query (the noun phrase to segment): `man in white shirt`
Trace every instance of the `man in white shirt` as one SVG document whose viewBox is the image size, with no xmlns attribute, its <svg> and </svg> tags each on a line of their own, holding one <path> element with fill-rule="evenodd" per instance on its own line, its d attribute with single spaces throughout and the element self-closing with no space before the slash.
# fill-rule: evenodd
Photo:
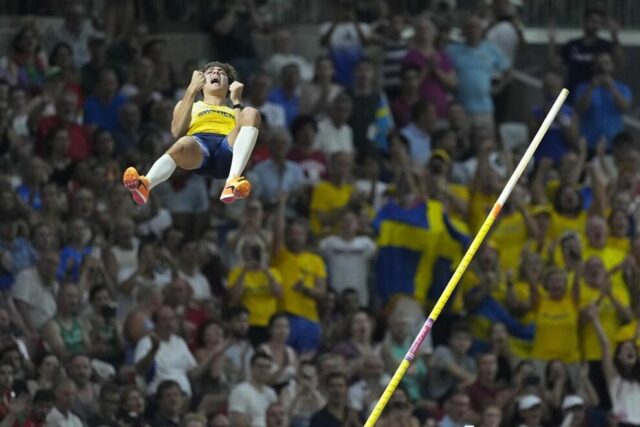
<svg viewBox="0 0 640 427">
<path fill-rule="evenodd" d="M 187 240 L 181 245 L 180 254 L 180 260 L 178 272 L 178 276 L 187 282 L 191 288 L 192 292 L 193 300 L 198 301 L 210 300 L 212 294 L 210 284 L 207 278 L 202 272 L 200 262 L 199 249 L 199 243 L 194 240 Z"/>
<path fill-rule="evenodd" d="M 281 105 L 268 101 L 268 97 L 272 87 L 272 79 L 266 74 L 260 73 L 253 76 L 249 82 L 249 101 L 247 105 L 258 109 L 265 118 L 267 124 L 270 128 L 286 126 L 286 115 L 284 110 Z"/>
<path fill-rule="evenodd" d="M 352 99 L 345 93 L 341 93 L 335 97 L 332 103 L 327 117 L 319 121 L 316 137 L 315 148 L 323 152 L 327 158 L 337 152 L 341 152 L 354 153 L 353 131 L 348 122 L 352 114 L 353 104 Z"/>
<path fill-rule="evenodd" d="M 301 80 L 305 81 L 310 81 L 313 79 L 314 69 L 311 63 L 301 56 L 296 54 L 292 53 L 291 34 L 289 30 L 282 28 L 275 33 L 273 37 L 273 53 L 264 65 L 264 69 L 274 78 L 278 78 L 283 67 L 290 63 L 296 63 L 299 69 Z"/>
<path fill-rule="evenodd" d="M 155 331 L 141 339 L 136 346 L 134 357 L 136 369 L 139 375 L 146 376 L 154 368 L 153 378 L 147 389 L 148 394 L 155 393 L 159 384 L 165 380 L 172 380 L 176 382 L 184 393 L 191 397 L 192 392 L 188 375 L 196 370 L 198 366 L 184 339 L 175 334 L 177 327 L 177 319 L 174 311 L 171 307 L 163 306 L 157 310 L 154 317 Z"/>
<path fill-rule="evenodd" d="M 412 120 L 408 125 L 401 129 L 401 134 L 406 138 L 409 143 L 409 153 L 414 166 L 421 168 L 425 166 L 429 159 L 431 154 L 431 135 L 435 129 L 437 122 L 437 113 L 434 105 L 424 100 L 420 100 L 414 106 L 411 112 Z"/>
<path fill-rule="evenodd" d="M 58 285 L 55 278 L 60 258 L 56 252 L 41 253 L 37 266 L 20 271 L 12 288 L 11 293 L 21 317 L 30 333 L 35 334 L 39 333 L 47 322 L 56 314 L 57 308 L 55 295 L 57 291 Z"/>
<path fill-rule="evenodd" d="M 341 221 L 340 234 L 331 235 L 320 241 L 319 247 L 327 265 L 329 276 L 329 285 L 340 295 L 345 289 L 352 288 L 357 292 L 360 305 L 369 306 L 369 293 L 368 280 L 369 262 L 376 252 L 376 244 L 372 239 L 366 236 L 357 236 L 358 226 L 358 219 L 354 212 L 348 212 L 343 217 Z"/>
<path fill-rule="evenodd" d="M 49 52 L 59 43 L 63 42 L 69 44 L 72 49 L 74 66 L 79 69 L 90 60 L 89 41 L 96 33 L 96 31 L 87 15 L 82 2 L 78 1 L 72 1 L 68 3 L 63 22 L 50 28 L 45 38 Z"/>
<path fill-rule="evenodd" d="M 71 408 L 76 398 L 76 388 L 72 381 L 68 379 L 63 379 L 56 385 L 54 390 L 55 394 L 54 406 L 48 414 L 46 418 L 46 427 L 83 427 L 83 424 L 80 418 L 72 412 Z"/>
<path fill-rule="evenodd" d="M 251 380 L 245 381 L 239 384 L 233 389 L 229 398 L 229 408 L 231 425 L 245 427 L 266 427 L 266 412 L 268 407 L 273 403 L 277 401 L 277 396 L 274 390 L 266 384 L 271 372 L 273 361 L 270 356 L 262 352 L 258 352 L 251 358 Z"/>
</svg>

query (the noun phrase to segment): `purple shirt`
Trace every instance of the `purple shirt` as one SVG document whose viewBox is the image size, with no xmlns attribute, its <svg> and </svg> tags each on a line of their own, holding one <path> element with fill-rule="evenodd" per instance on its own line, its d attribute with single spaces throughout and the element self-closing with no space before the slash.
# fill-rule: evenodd
<svg viewBox="0 0 640 427">
<path fill-rule="evenodd" d="M 420 89 L 420 96 L 435 105 L 439 117 L 446 117 L 448 103 L 447 96 L 447 92 L 445 88 L 437 78 L 433 72 L 428 72 L 422 82 Z M 422 69 L 428 66 L 428 59 L 419 49 L 411 49 L 404 58 L 402 62 L 403 67 L 411 66 Z M 445 72 L 450 72 L 453 67 L 450 59 L 443 51 L 436 51 L 435 53 L 437 60 L 437 67 Z"/>
</svg>

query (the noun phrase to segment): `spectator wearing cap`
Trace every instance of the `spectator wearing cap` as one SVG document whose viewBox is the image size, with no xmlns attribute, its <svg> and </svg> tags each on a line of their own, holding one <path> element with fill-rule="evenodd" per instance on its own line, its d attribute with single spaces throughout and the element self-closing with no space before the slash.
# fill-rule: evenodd
<svg viewBox="0 0 640 427">
<path fill-rule="evenodd" d="M 565 396 L 562 402 L 562 409 L 564 418 L 561 427 L 595 427 L 602 426 L 607 424 L 606 414 L 601 410 L 594 408 L 588 407 L 585 403 L 584 399 L 579 395 L 573 394 Z"/>
<path fill-rule="evenodd" d="M 530 394 L 521 397 L 518 402 L 518 416 L 521 421 L 518 427 L 542 427 L 543 412 L 542 405 L 542 400 L 536 395 Z"/>
</svg>

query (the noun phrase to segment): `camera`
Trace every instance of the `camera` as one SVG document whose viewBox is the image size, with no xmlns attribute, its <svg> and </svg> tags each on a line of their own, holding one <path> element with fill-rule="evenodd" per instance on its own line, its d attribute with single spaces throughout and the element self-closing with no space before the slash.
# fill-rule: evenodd
<svg viewBox="0 0 640 427">
<path fill-rule="evenodd" d="M 525 376 L 523 383 L 525 386 L 529 386 L 536 387 L 540 385 L 541 380 L 539 376 L 535 375 L 530 375 L 526 377 Z"/>
<path fill-rule="evenodd" d="M 262 258 L 262 250 L 260 246 L 256 245 L 252 245 L 249 249 L 249 253 L 252 261 L 260 262 Z"/>
<path fill-rule="evenodd" d="M 116 307 L 112 305 L 103 305 L 101 308 L 101 314 L 103 318 L 107 319 L 111 319 L 116 317 Z"/>
</svg>

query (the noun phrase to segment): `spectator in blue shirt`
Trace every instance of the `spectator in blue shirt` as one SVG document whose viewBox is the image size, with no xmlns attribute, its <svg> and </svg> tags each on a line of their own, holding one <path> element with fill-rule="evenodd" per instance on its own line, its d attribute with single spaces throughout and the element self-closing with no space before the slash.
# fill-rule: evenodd
<svg viewBox="0 0 640 427">
<path fill-rule="evenodd" d="M 285 158 L 291 145 L 292 138 L 289 132 L 284 128 L 275 128 L 270 134 L 269 146 L 270 158 L 256 165 L 251 173 L 253 186 L 252 192 L 254 196 L 259 198 L 266 205 L 273 206 L 281 193 L 287 193 L 292 194 L 304 188 L 305 180 L 303 169 L 296 163 Z"/>
<path fill-rule="evenodd" d="M 614 64 L 610 53 L 600 53 L 596 58 L 594 64 L 594 74 L 591 81 L 578 85 L 575 94 L 575 107 L 580 116 L 581 123 L 580 128 L 581 133 L 587 140 L 589 150 L 593 153 L 600 137 L 606 138 L 608 150 L 610 150 L 614 136 L 623 130 L 623 113 L 629 110 L 632 100 L 631 89 L 626 85 L 613 79 Z"/>
<path fill-rule="evenodd" d="M 68 241 L 66 246 L 61 251 L 60 256 L 60 260 L 56 276 L 59 281 L 68 281 L 77 282 L 80 277 L 81 267 L 85 258 L 93 252 L 93 247 L 87 244 L 89 230 L 85 221 L 81 219 L 75 218 L 68 224 L 67 231 Z"/>
<path fill-rule="evenodd" d="M 269 97 L 269 101 L 281 106 L 285 112 L 287 126 L 288 128 L 299 113 L 300 93 L 300 85 L 301 79 L 298 65 L 294 63 L 290 63 L 283 67 L 281 73 L 281 86 L 273 89 Z"/>
<path fill-rule="evenodd" d="M 5 268 L 11 271 L 14 275 L 23 269 L 31 267 L 36 264 L 36 252 L 28 240 L 18 236 L 18 223 L 15 221 L 7 220 L 5 221 L 0 221 L 0 262 L 6 263 Z"/>
<path fill-rule="evenodd" d="M 474 127 L 486 128 L 490 130 L 494 130 L 494 122 L 493 118 L 494 106 L 492 98 L 492 92 L 499 92 L 506 82 L 508 63 L 506 59 L 493 43 L 483 40 L 481 20 L 476 16 L 469 16 L 463 27 L 465 43 L 455 43 L 449 46 L 446 51 L 452 61 L 458 77 L 458 81 L 456 97 L 469 115 Z"/>
<path fill-rule="evenodd" d="M 409 141 L 409 154 L 414 165 L 418 167 L 424 167 L 431 156 L 431 134 L 434 132 L 437 121 L 437 111 L 435 105 L 424 100 L 419 100 L 412 109 L 412 121 L 408 125 L 401 129 L 401 134 Z"/>
<path fill-rule="evenodd" d="M 120 108 L 126 101 L 125 97 L 117 94 L 118 86 L 118 80 L 115 71 L 111 69 L 104 69 L 100 74 L 98 84 L 95 92 L 86 99 L 84 106 L 84 123 L 113 132 L 117 128 L 118 122 L 118 112 Z"/>
<path fill-rule="evenodd" d="M 577 151 L 578 131 L 578 123 L 577 116 L 573 108 L 567 104 L 563 104 L 558 114 L 545 135 L 535 153 L 536 162 L 545 157 L 552 159 L 555 164 L 559 164 L 560 160 L 568 150 L 573 149 Z M 542 105 L 538 105 L 533 109 L 530 124 L 531 135 L 539 128 L 548 112 L 555 101 L 563 86 L 562 78 L 557 73 L 549 72 L 544 76 L 543 83 L 543 94 L 544 100 Z"/>
</svg>

